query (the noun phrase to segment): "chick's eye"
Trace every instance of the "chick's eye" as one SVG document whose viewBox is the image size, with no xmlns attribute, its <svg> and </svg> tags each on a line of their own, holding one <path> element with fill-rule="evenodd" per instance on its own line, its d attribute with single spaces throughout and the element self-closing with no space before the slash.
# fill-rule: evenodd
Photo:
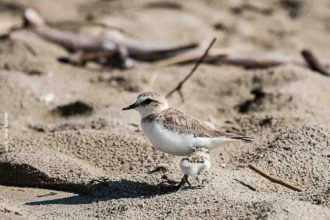
<svg viewBox="0 0 330 220">
<path fill-rule="evenodd" d="M 150 99 L 146 99 L 144 102 L 144 104 L 149 104 L 154 100 Z"/>
</svg>

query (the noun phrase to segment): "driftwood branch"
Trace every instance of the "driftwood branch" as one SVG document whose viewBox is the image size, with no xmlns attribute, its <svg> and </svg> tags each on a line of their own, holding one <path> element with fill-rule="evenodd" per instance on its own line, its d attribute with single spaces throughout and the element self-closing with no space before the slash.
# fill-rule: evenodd
<svg viewBox="0 0 330 220">
<path fill-rule="evenodd" d="M 155 61 L 165 59 L 176 56 L 179 54 L 195 48 L 199 46 L 198 43 L 191 43 L 172 47 L 164 46 L 164 47 L 141 43 L 133 39 L 128 38 L 117 31 L 117 32 L 111 31 L 113 32 L 108 31 L 97 34 L 99 35 L 79 34 L 54 28 L 48 25 L 46 21 L 33 9 L 27 9 L 25 12 L 25 18 L 26 22 L 34 32 L 44 39 L 65 48 L 69 52 L 75 55 L 65 59 L 60 59 L 75 64 L 83 64 L 89 61 L 98 61 L 105 65 L 110 64 L 115 64 L 123 68 L 127 68 L 132 66 L 132 60 L 145 61 Z"/>
<path fill-rule="evenodd" d="M 197 51 L 199 52 L 192 53 L 188 53 L 180 55 L 167 59 L 161 60 L 156 62 L 155 61 L 153 66 L 156 67 L 163 67 L 180 64 L 185 64 L 197 62 L 200 58 L 203 55 L 204 51 Z M 214 49 L 208 53 L 208 56 L 204 59 L 203 63 L 214 63 L 230 55 L 230 49 L 224 49 L 220 48 L 222 49 Z"/>
<path fill-rule="evenodd" d="M 290 63 L 294 62 L 288 59 L 281 59 L 273 57 L 272 58 L 262 57 L 263 56 L 257 57 L 246 56 L 248 55 L 245 56 L 229 56 L 215 62 L 214 63 L 214 64 L 221 65 L 230 65 L 242 67 L 246 69 L 264 69 L 273 67 Z"/>
<path fill-rule="evenodd" d="M 126 35 L 135 36 L 131 33 L 130 33 L 123 29 L 122 28 L 111 25 L 106 24 L 98 21 L 90 20 L 85 21 L 75 20 L 65 20 L 67 21 L 57 22 L 47 22 L 47 23 L 49 26 L 58 28 L 63 29 L 73 29 L 79 27 L 85 26 L 88 27 L 90 26 L 95 27 L 99 27 L 105 29 L 111 30 L 115 30 L 120 32 Z"/>
<path fill-rule="evenodd" d="M 301 53 L 303 57 L 309 66 L 311 70 L 312 70 L 316 71 L 325 76 L 330 76 L 330 72 L 318 59 L 313 53 L 312 51 L 304 49 Z"/>
<path fill-rule="evenodd" d="M 252 165 L 248 165 L 249 168 L 260 175 L 271 181 L 271 182 L 279 184 L 283 186 L 292 190 L 300 192 L 303 191 L 302 189 L 292 185 L 292 184 L 287 183 L 281 180 L 271 176 L 265 173 L 264 172 L 257 168 Z"/>
<path fill-rule="evenodd" d="M 128 68 L 133 65 L 134 61 L 153 62 L 153 66 L 158 67 L 196 62 L 196 69 L 201 62 L 217 65 L 230 65 L 242 67 L 248 69 L 263 69 L 288 64 L 294 64 L 306 67 L 325 76 L 330 76 L 330 71 L 325 64 L 320 61 L 311 50 L 303 50 L 301 53 L 306 62 L 302 62 L 299 60 L 281 56 L 276 56 L 273 54 L 266 54 L 254 56 L 250 54 L 234 53 L 227 49 L 222 49 L 214 51 L 201 59 L 199 52 L 195 53 L 186 53 L 186 52 L 198 47 L 198 43 L 193 43 L 171 47 L 161 47 L 145 44 L 126 37 L 120 33 L 118 31 L 123 32 L 120 28 L 109 26 L 92 20 L 85 22 L 85 24 L 114 29 L 118 30 L 117 33 L 108 31 L 98 35 L 92 35 L 78 34 L 53 28 L 33 9 L 26 9 L 24 16 L 25 22 L 19 27 L 12 27 L 5 33 L 0 36 L 0 40 L 9 38 L 11 33 L 21 30 L 28 27 L 43 38 L 67 49 L 72 54 L 68 58 L 60 59 L 73 64 L 82 65 L 90 61 L 100 63 L 104 65 L 117 66 L 124 68 Z M 167 95 L 170 96 L 176 91 L 183 97 L 181 90 L 182 84 L 188 79 L 183 79 L 185 81 Z M 189 78 L 191 74 L 186 77 Z"/>
<path fill-rule="evenodd" d="M 327 67 L 324 62 L 322 62 L 309 50 L 303 50 L 301 53 L 306 62 L 303 62 L 298 59 L 282 56 L 278 56 L 270 54 L 261 54 L 257 55 L 245 54 L 238 54 L 238 52 L 233 52 L 229 53 L 225 51 L 220 51 L 210 55 L 202 63 L 207 63 L 215 65 L 228 65 L 241 67 L 247 69 L 265 69 L 282 65 L 288 64 L 292 64 L 301 66 L 310 69 L 319 73 L 325 76 L 330 76 L 330 71 Z M 199 56 L 196 54 L 183 54 L 172 58 L 168 59 L 157 62 L 155 64 L 156 67 L 161 67 L 180 64 L 186 64 L 198 61 Z"/>
<path fill-rule="evenodd" d="M 247 69 L 265 69 L 282 65 L 289 64 L 294 64 L 307 67 L 305 63 L 299 61 L 299 60 L 288 57 L 278 56 L 270 54 L 242 54 L 238 52 L 232 51 L 229 49 L 216 49 L 204 59 L 203 63 L 206 63 L 216 65 L 228 65 L 241 67 Z M 191 53 L 187 54 L 184 54 L 168 59 L 155 62 L 155 67 L 164 67 L 174 65 L 183 64 L 187 64 L 195 62 L 201 57 L 200 53 L 196 53 L 192 54 Z"/>
<path fill-rule="evenodd" d="M 184 98 L 181 89 L 183 85 L 193 74 L 201 63 L 203 62 L 209 51 L 215 42 L 216 40 L 216 38 L 213 38 L 213 39 L 206 50 L 205 51 L 202 57 L 198 60 L 193 68 L 187 76 L 181 81 L 180 81 L 178 85 L 166 95 L 166 98 L 169 98 L 173 93 L 177 91 L 179 94 L 183 102 L 184 102 Z"/>
</svg>

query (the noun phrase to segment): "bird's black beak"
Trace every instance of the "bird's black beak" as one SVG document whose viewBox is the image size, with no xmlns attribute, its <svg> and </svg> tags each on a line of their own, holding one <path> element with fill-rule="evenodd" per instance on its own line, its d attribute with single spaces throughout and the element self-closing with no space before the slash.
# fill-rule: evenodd
<svg viewBox="0 0 330 220">
<path fill-rule="evenodd" d="M 138 105 L 139 104 L 134 103 L 128 106 L 123 108 L 122 110 L 128 110 L 136 108 Z"/>
</svg>

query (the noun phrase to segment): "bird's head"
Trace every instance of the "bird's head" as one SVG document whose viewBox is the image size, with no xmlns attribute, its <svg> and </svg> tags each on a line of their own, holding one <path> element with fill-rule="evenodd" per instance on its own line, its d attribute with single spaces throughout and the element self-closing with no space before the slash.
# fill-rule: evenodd
<svg viewBox="0 0 330 220">
<path fill-rule="evenodd" d="M 151 92 L 146 92 L 139 94 L 136 100 L 136 102 L 122 109 L 123 110 L 128 110 L 133 109 L 137 110 L 140 114 L 142 118 L 147 117 L 148 115 L 160 113 L 160 112 L 169 108 L 167 99 L 166 98 L 158 94 Z"/>
</svg>

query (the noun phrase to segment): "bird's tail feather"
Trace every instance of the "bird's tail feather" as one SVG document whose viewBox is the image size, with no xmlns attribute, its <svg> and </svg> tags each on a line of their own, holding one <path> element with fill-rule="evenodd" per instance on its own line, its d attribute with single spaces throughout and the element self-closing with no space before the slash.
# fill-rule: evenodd
<svg viewBox="0 0 330 220">
<path fill-rule="evenodd" d="M 241 140 L 247 142 L 251 142 L 254 140 L 250 137 L 244 136 L 235 136 L 230 138 L 236 140 Z"/>
<path fill-rule="evenodd" d="M 251 137 L 243 136 L 232 136 L 230 137 L 222 137 L 214 138 L 211 140 L 212 144 L 207 148 L 211 149 L 209 150 L 217 148 L 223 145 L 223 144 L 227 144 L 233 142 L 243 141 L 247 143 L 249 143 L 253 141 Z"/>
</svg>

